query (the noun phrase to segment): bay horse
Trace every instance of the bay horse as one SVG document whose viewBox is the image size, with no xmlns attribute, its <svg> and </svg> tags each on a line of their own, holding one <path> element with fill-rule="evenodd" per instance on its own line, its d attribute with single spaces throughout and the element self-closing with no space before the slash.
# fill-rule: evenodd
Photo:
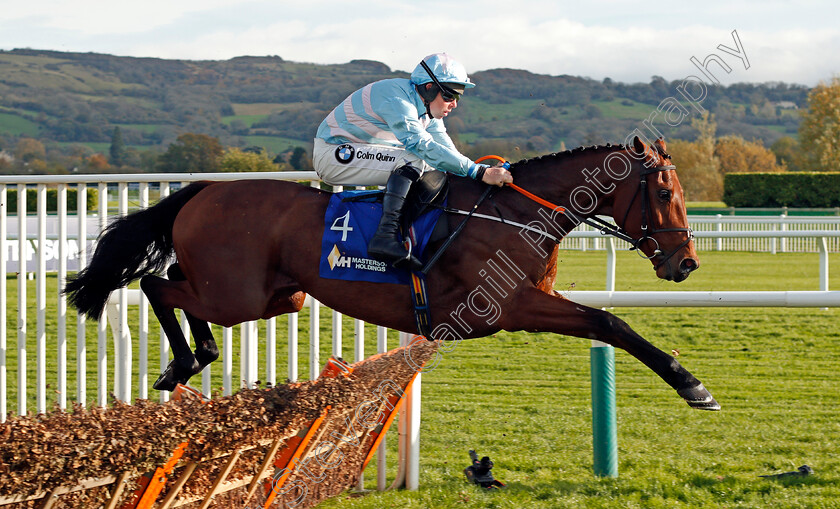
<svg viewBox="0 0 840 509">
<path fill-rule="evenodd" d="M 583 148 L 520 161 L 510 167 L 516 185 L 537 195 L 530 199 L 506 186 L 476 208 L 475 215 L 425 276 L 432 319 L 439 322 L 433 337 L 440 339 L 482 338 L 500 330 L 556 333 L 601 341 L 625 350 L 655 372 L 695 409 L 717 410 L 721 407 L 700 381 L 674 359 L 637 334 L 622 320 L 608 312 L 576 304 L 553 290 L 557 268 L 558 242 L 580 222 L 611 215 L 615 221 L 614 234 L 631 242 L 653 265 L 658 278 L 680 282 L 699 266 L 687 218 L 682 189 L 662 139 L 648 145 L 637 137 L 626 145 Z M 319 276 L 319 259 L 325 212 L 331 193 L 296 183 L 272 180 L 244 180 L 229 182 L 195 182 L 165 198 L 153 206 L 118 219 L 103 232 L 88 266 L 67 281 L 64 291 L 79 312 L 98 320 L 111 292 L 138 279 L 171 344 L 174 358 L 154 386 L 158 390 L 172 390 L 218 357 L 218 350 L 207 322 L 227 326 L 301 310 L 306 292 L 332 309 L 367 322 L 402 331 L 419 333 L 410 292 L 404 285 L 326 279 Z M 471 209 L 488 186 L 466 178 L 451 178 L 448 208 L 463 210 Z M 197 346 L 192 352 L 173 310 L 184 310 Z M 453 230 L 464 217 L 449 213 L 443 217 Z M 435 241 L 427 248 L 430 253 L 443 241 Z M 168 265 L 168 279 L 159 276 Z"/>
</svg>

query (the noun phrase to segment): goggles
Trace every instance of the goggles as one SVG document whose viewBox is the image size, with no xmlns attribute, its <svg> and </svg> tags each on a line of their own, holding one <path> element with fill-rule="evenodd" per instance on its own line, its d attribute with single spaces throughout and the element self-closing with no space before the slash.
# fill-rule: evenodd
<svg viewBox="0 0 840 509">
<path fill-rule="evenodd" d="M 449 87 L 441 83 L 434 74 L 425 62 L 426 61 L 421 61 L 420 63 L 423 68 L 428 74 L 432 79 L 435 84 L 440 90 L 441 95 L 442 99 L 446 102 L 451 102 L 460 100 L 461 94 Z"/>
</svg>

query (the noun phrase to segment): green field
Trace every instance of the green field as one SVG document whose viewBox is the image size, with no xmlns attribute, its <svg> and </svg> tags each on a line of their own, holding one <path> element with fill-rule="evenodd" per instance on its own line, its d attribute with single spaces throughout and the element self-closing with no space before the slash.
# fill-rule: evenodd
<svg viewBox="0 0 840 509">
<path fill-rule="evenodd" d="M 654 106 L 624 99 L 623 100 L 601 101 L 592 101 L 592 104 L 596 105 L 606 117 L 624 119 L 628 119 L 637 121 L 648 118 L 650 114 L 657 110 Z M 621 104 L 627 102 L 631 104 Z"/>
<path fill-rule="evenodd" d="M 840 498 L 840 414 L 836 402 L 840 345 L 837 310 L 740 308 L 736 309 L 638 308 L 613 311 L 665 352 L 679 351 L 679 361 L 701 379 L 724 407 L 718 414 L 690 409 L 665 383 L 625 352 L 616 351 L 619 463 L 619 479 L 602 479 L 593 477 L 588 340 L 546 334 L 500 333 L 493 337 L 462 342 L 432 371 L 423 375 L 420 491 L 341 495 L 320 507 L 363 508 L 558 508 L 575 507 L 672 508 L 735 507 L 758 508 L 834 508 Z M 818 259 L 816 254 L 700 253 L 701 268 L 681 285 L 656 280 L 649 262 L 623 251 L 618 260 L 617 290 L 818 290 Z M 604 289 L 605 254 L 600 252 L 561 251 L 556 289 L 563 291 Z M 466 483 L 462 470 L 469 464 L 468 449 L 490 456 L 495 463 L 494 474 L 509 485 L 504 491 L 484 491 Z M 9 278 L 9 392 L 14 394 L 15 371 L 14 278 Z M 804 479 L 768 480 L 757 476 L 793 470 L 806 463 L 816 474 Z M 305 359 L 308 313 L 301 312 L 301 378 L 308 378 Z M 96 348 L 95 329 L 88 325 L 89 387 L 95 389 L 92 362 Z M 278 320 L 278 358 L 283 359 L 286 348 L 286 318 Z M 344 319 L 345 357 L 351 357 L 352 324 Z M 374 352 L 375 335 L 370 328 L 366 331 L 366 351 Z M 332 320 L 324 312 L 319 323 L 326 338 Z M 834 271 L 829 287 L 840 288 L 840 272 Z M 35 332 L 34 309 L 29 312 L 30 337 Z M 322 361 L 330 354 L 325 338 L 321 350 Z M 375 475 L 371 469 L 366 477 L 368 487 L 373 487 Z M 30 364 L 34 367 L 35 345 L 30 344 Z M 71 340 L 68 357 L 74 359 L 75 339 Z M 48 337 L 53 335 L 55 322 L 47 323 Z M 282 379 L 286 364 L 280 360 L 278 370 Z M 239 361 L 234 359 L 234 378 L 238 376 Z M 157 345 L 158 333 L 154 325 L 152 343 Z M 836 268 L 840 254 L 830 258 Z"/>
<path fill-rule="evenodd" d="M 306 148 L 308 151 L 312 149 L 307 148 L 312 142 L 311 140 L 305 141 L 282 137 L 251 135 L 242 137 L 248 145 L 263 147 L 272 153 L 279 153 L 292 148 L 300 146 Z"/>
<path fill-rule="evenodd" d="M 58 145 L 63 146 L 82 145 L 88 147 L 96 153 L 104 154 L 108 154 L 110 147 L 110 142 L 56 142 Z"/>
<path fill-rule="evenodd" d="M 0 112 L 0 133 L 9 134 L 17 136 L 24 136 L 37 137 L 40 133 L 40 128 L 37 123 L 16 114 L 6 113 Z"/>
<path fill-rule="evenodd" d="M 250 128 L 253 124 L 264 119 L 269 115 L 265 114 L 254 114 L 246 115 L 242 114 L 240 115 L 226 116 L 221 118 L 222 123 L 229 125 L 235 120 L 238 120 L 242 122 Z"/>
<path fill-rule="evenodd" d="M 478 97 L 465 97 L 463 104 L 466 105 L 463 112 L 458 111 L 458 116 L 468 125 L 508 120 L 509 121 L 520 121 L 530 115 L 532 111 L 544 101 L 540 99 L 513 99 L 508 103 L 502 104 L 490 103 Z"/>
</svg>

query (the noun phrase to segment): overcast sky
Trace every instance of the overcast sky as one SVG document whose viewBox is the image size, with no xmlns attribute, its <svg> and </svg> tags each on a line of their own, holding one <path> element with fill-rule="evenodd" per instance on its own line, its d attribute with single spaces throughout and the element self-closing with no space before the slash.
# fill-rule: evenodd
<svg viewBox="0 0 840 509">
<path fill-rule="evenodd" d="M 808 1 L 648 2 L 617 0 L 563 2 L 543 0 L 376 1 L 274 0 L 145 0 L 141 2 L 89 0 L 2 0 L 0 7 L 0 49 L 26 48 L 105 53 L 117 55 L 174 59 L 219 60 L 244 55 L 278 55 L 293 62 L 344 63 L 356 58 L 378 60 L 397 70 L 410 71 L 423 55 L 444 50 L 466 65 L 469 72 L 505 67 L 553 75 L 566 74 L 627 82 L 648 82 L 654 74 L 675 81 L 700 72 L 691 62 L 692 56 L 701 62 L 714 52 L 730 67 L 730 72 L 708 60 L 710 68 L 721 83 L 781 81 L 812 86 L 840 74 L 840 21 L 836 1 Z M 736 52 L 739 48 L 731 32 L 737 33 L 745 59 L 717 48 L 722 45 Z"/>
</svg>

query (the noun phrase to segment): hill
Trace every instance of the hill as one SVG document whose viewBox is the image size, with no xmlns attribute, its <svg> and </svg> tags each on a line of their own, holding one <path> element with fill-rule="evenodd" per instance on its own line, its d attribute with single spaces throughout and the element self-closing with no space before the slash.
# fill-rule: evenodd
<svg viewBox="0 0 840 509">
<path fill-rule="evenodd" d="M 82 143 L 104 152 L 115 126 L 119 126 L 126 145 L 162 150 L 184 131 L 217 136 L 226 146 L 261 146 L 275 153 L 294 146 L 308 147 L 322 118 L 352 91 L 374 80 L 408 76 L 376 61 L 356 60 L 341 65 L 321 65 L 286 61 L 278 56 L 245 56 L 223 61 L 195 61 L 124 57 L 102 54 L 20 49 L 0 52 L 0 136 L 13 139 L 24 136 L 61 144 Z M 654 76 L 649 83 L 626 84 L 578 77 L 541 75 L 514 69 L 495 69 L 473 73 L 472 79 L 479 85 L 462 100 L 457 111 L 447 120 L 447 126 L 465 151 L 500 140 L 527 153 L 542 153 L 566 147 L 621 141 L 649 117 L 664 98 L 675 96 L 679 83 Z M 747 139 L 762 139 L 767 145 L 784 135 L 796 136 L 799 120 L 797 108 L 806 107 L 807 86 L 770 83 L 710 87 L 702 105 L 716 115 L 719 135 L 738 134 Z M 660 116 L 654 123 L 669 138 L 695 139 L 688 120 L 675 127 L 667 126 Z"/>
</svg>

